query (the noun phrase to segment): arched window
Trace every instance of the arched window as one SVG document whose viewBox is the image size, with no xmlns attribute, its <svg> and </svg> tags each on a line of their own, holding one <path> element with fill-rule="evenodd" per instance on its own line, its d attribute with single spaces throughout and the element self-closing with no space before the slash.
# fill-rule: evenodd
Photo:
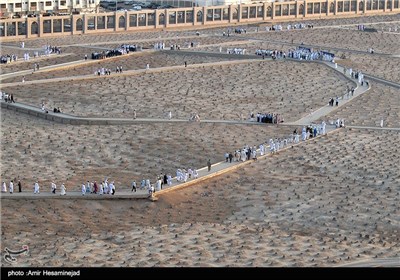
<svg viewBox="0 0 400 280">
<path fill-rule="evenodd" d="M 360 1 L 359 6 L 359 11 L 363 11 L 364 9 L 364 2 L 362 1 Z"/>
<path fill-rule="evenodd" d="M 162 12 L 159 16 L 159 25 L 165 25 L 165 14 L 163 13 Z"/>
<path fill-rule="evenodd" d="M 299 15 L 304 15 L 304 6 L 302 3 L 299 7 Z"/>
<path fill-rule="evenodd" d="M 202 22 L 203 20 L 203 15 L 202 11 L 198 11 L 197 13 L 197 17 L 196 21 L 198 22 Z"/>
<path fill-rule="evenodd" d="M 272 9 L 273 8 L 269 7 L 267 9 L 267 17 L 272 17 Z"/>
<path fill-rule="evenodd" d="M 77 19 L 76 23 L 75 27 L 76 25 L 76 31 L 82 31 L 83 29 L 83 21 L 80 17 L 79 19 Z"/>
<path fill-rule="evenodd" d="M 38 23 L 36 22 L 32 22 L 31 27 L 31 34 L 38 34 Z"/>
<path fill-rule="evenodd" d="M 125 28 L 126 21 L 124 16 L 120 16 L 118 22 L 118 27 L 121 28 Z"/>
</svg>

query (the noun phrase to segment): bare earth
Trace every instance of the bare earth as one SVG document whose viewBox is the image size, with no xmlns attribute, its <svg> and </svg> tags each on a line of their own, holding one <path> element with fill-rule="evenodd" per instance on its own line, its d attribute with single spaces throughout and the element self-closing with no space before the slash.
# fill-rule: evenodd
<svg viewBox="0 0 400 280">
<path fill-rule="evenodd" d="M 359 263 L 370 267 L 376 259 L 384 267 L 386 259 L 400 267 L 400 140 L 399 130 L 354 129 L 349 127 L 304 143 L 231 172 L 180 190 L 161 195 L 156 203 L 146 199 L 76 199 L 68 196 L 58 199 L 1 198 L 1 250 L 29 245 L 29 255 L 18 257 L 17 266 L 95 267 L 210 266 L 269 267 L 338 266 Z M 203 55 L 187 56 L 169 52 L 138 54 L 45 72 L 26 75 L 27 81 L 44 80 L 39 84 L 19 83 L 13 86 L 1 86 L 1 90 L 13 94 L 17 101 L 38 106 L 43 100 L 49 108 L 61 107 L 64 112 L 81 116 L 132 117 L 134 108 L 140 118 L 165 118 L 168 111 L 172 111 L 173 118 L 187 119 L 196 111 L 202 119 L 239 120 L 241 113 L 246 120 L 251 112 L 281 113 L 287 122 L 296 120 L 325 105 L 331 97 L 341 96 L 352 83 L 341 75 L 319 64 L 276 60 L 237 60 L 235 56 L 227 58 Z M 224 153 L 289 135 L 296 126 L 188 123 L 154 123 L 131 125 L 77 126 L 58 124 L 8 110 L 1 110 L 1 182 L 20 178 L 25 194 L 31 193 L 34 180 L 39 180 L 42 192 L 50 192 L 50 181 L 66 184 L 68 191 L 80 191 L 79 185 L 88 180 L 102 181 L 106 176 L 115 181 L 117 190 L 128 190 L 132 180 L 153 179 L 162 172 L 174 174 L 177 168 L 203 168 L 209 158 L 212 163 L 222 161 Z M 287 49 L 292 47 L 275 41 L 311 44 L 348 49 L 345 60 L 337 60 L 341 64 L 399 83 L 397 57 L 351 52 L 373 47 L 377 53 L 399 54 L 400 35 L 393 33 L 364 33 L 356 31 L 356 26 L 342 27 L 336 25 L 367 23 L 381 30 L 398 25 L 400 15 L 311 21 L 315 29 L 273 32 L 257 32 L 254 26 L 248 27 L 248 33 L 227 38 L 220 34 L 228 29 L 219 27 L 201 31 L 201 36 L 195 36 L 195 30 L 166 31 L 74 36 L 26 40 L 25 48 L 40 48 L 46 44 L 63 46 L 65 55 L 40 58 L 40 67 L 81 60 L 85 52 L 135 42 L 149 47 L 157 41 L 183 44 L 197 40 L 200 44 L 195 50 L 219 52 L 219 48 L 244 47 L 251 53 L 258 48 Z M 319 120 L 329 121 L 344 117 L 347 125 L 379 127 L 382 117 L 386 128 L 400 128 L 399 89 L 371 82 L 370 90 Z M 123 66 L 124 70 L 143 69 L 148 62 L 151 68 L 183 66 L 184 61 L 197 67 L 163 69 L 159 71 L 95 77 L 82 81 L 79 76 L 92 74 L 96 68 Z M 34 61 L 1 65 L 1 74 L 31 69 Z M 19 41 L 3 43 L 1 54 L 16 52 L 20 55 Z M 1 82 L 21 82 L 21 75 Z M 51 81 L 58 77 L 71 77 L 70 81 Z M 6 261 L 1 266 L 11 266 Z M 264 41 L 251 40 L 256 37 Z"/>
</svg>

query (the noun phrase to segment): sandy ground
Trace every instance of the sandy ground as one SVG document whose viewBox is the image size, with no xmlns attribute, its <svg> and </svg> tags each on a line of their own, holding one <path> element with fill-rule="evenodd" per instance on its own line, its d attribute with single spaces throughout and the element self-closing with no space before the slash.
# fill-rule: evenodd
<svg viewBox="0 0 400 280">
<path fill-rule="evenodd" d="M 361 261 L 367 266 L 370 259 L 400 259 L 400 215 L 399 132 L 392 131 L 362 130 L 347 128 L 251 164 L 234 172 L 204 182 L 192 187 L 161 196 L 157 202 L 139 200 L 1 199 L 1 249 L 29 245 L 30 255 L 18 257 L 18 266 L 312 266 L 335 266 Z M 68 190 L 79 190 L 78 185 L 88 180 L 102 180 L 107 176 L 115 180 L 118 188 L 126 188 L 132 179 L 153 178 L 162 172 L 175 172 L 176 168 L 205 166 L 208 158 L 213 162 L 221 161 L 225 152 L 290 134 L 295 127 L 251 126 L 195 123 L 181 124 L 156 124 L 121 126 L 71 126 L 52 123 L 2 109 L 1 114 L 1 180 L 22 179 L 24 191 L 32 191 L 31 185 L 38 176 L 43 190 L 50 190 L 50 180 L 65 181 Z M 125 77 L 114 76 L 93 80 L 18 86 L 4 89 L 19 101 L 38 105 L 44 99 L 49 107 L 61 106 L 64 111 L 81 115 L 112 116 L 128 116 L 135 107 L 140 117 L 163 117 L 171 109 L 175 118 L 187 118 L 190 113 L 198 112 L 202 118 L 238 119 L 241 112 L 246 118 L 250 112 L 281 112 L 287 121 L 294 120 L 325 104 L 330 97 L 341 95 L 349 84 L 343 77 L 320 65 L 277 61 L 256 61 L 230 65 L 176 70 Z M 383 114 L 386 127 L 400 127 L 398 90 L 373 83 L 371 90 L 329 115 L 325 119 L 345 118 L 346 124 L 378 126 Z M 394 34 L 369 34 L 335 28 L 331 33 L 316 29 L 268 35 L 279 40 L 331 45 L 364 50 L 369 39 L 376 51 L 396 52 L 399 37 Z M 47 43 L 77 50 L 74 59 L 82 55 L 84 49 L 74 44 L 106 42 L 110 44 L 120 40 L 152 40 L 174 36 L 193 36 L 194 30 L 188 31 L 150 32 L 26 40 L 26 47 L 39 47 Z M 321 25 L 350 24 L 366 22 L 399 20 L 399 15 L 339 20 L 312 21 Z M 395 78 L 396 65 L 385 60 L 385 66 L 378 66 L 376 60 L 366 55 L 364 61 L 371 64 L 377 76 Z M 213 28 L 200 33 L 213 35 L 227 28 Z M 174 57 L 170 63 L 182 63 L 182 57 Z M 21 70 L 26 66 L 11 66 Z M 58 64 L 65 59 L 58 56 Z M 65 69 L 64 75 L 73 75 Z M 6 43 L 18 46 L 19 42 Z"/>
<path fill-rule="evenodd" d="M 400 179 L 398 171 L 399 159 L 393 152 L 400 149 L 393 132 L 353 131 L 346 130 L 298 147 L 263 161 L 258 162 L 232 173 L 181 191 L 162 196 L 158 202 L 122 200 L 115 208 L 115 201 L 55 200 L 2 200 L 2 245 L 11 247 L 15 244 L 30 244 L 30 256 L 21 256 L 18 264 L 24 266 L 147 266 L 334 266 L 360 260 L 379 258 L 399 258 L 399 193 Z M 390 145 L 381 145 L 382 138 L 390 141 Z M 26 232 L 26 223 L 30 224 L 30 230 Z"/>
<path fill-rule="evenodd" d="M 400 111 L 399 90 L 394 88 L 377 84 L 373 84 L 371 90 L 358 97 L 351 102 L 342 107 L 325 117 L 331 120 L 335 120 L 338 118 L 344 118 L 347 125 L 366 126 L 371 126 L 376 127 L 380 126 L 380 122 L 383 118 L 385 127 L 400 127 Z"/>
<path fill-rule="evenodd" d="M 152 68 L 165 67 L 169 66 L 184 65 L 185 61 L 186 61 L 188 65 L 195 64 L 221 61 L 234 60 L 235 57 L 228 58 L 220 57 L 212 57 L 188 55 L 181 55 L 172 53 L 170 54 L 159 52 L 154 53 L 144 52 L 138 52 L 125 55 L 102 60 L 88 60 L 87 63 L 49 72 L 32 72 L 32 74 L 24 75 L 25 81 L 29 81 L 54 78 L 93 75 L 101 68 L 111 69 L 112 74 L 116 74 L 116 67 L 122 67 L 123 71 L 132 70 L 145 69 L 147 64 Z M 22 78 L 19 76 L 3 80 L 2 83 L 7 83 L 20 82 Z"/>
<path fill-rule="evenodd" d="M 91 180 L 101 181 L 108 177 L 116 182 L 118 188 L 129 187 L 133 178 L 138 182 L 143 179 L 149 179 L 153 182 L 161 172 L 168 172 L 174 177 L 178 168 L 200 168 L 205 167 L 208 159 L 213 163 L 224 160 L 224 154 L 242 148 L 246 144 L 253 146 L 267 141 L 271 138 L 286 137 L 296 128 L 292 127 L 282 127 L 276 128 L 271 125 L 253 126 L 242 125 L 193 123 L 185 124 L 149 124 L 126 126 L 69 126 L 33 119 L 25 115 L 16 115 L 12 112 L 2 110 L 2 162 L 1 178 L 19 178 L 26 185 L 27 191 L 32 192 L 31 186 L 37 178 L 43 185 L 44 190 L 50 189 L 51 180 L 56 180 L 60 186 L 63 180 L 70 190 L 80 191 L 81 183 Z M 14 148 L 12 154 L 7 150 L 10 145 Z"/>
<path fill-rule="evenodd" d="M 344 93 L 347 87 L 354 85 L 338 73 L 322 65 L 305 63 L 298 63 L 287 61 L 256 61 L 229 65 L 198 68 L 186 68 L 158 73 L 149 73 L 125 77 L 105 76 L 99 79 L 69 82 L 64 82 L 30 85 L 21 85 L 3 89 L 8 93 L 13 93 L 15 98 L 20 102 L 32 104 L 38 107 L 43 100 L 49 108 L 61 107 L 63 112 L 87 116 L 132 117 L 135 109 L 138 117 L 163 117 L 171 110 L 174 118 L 188 118 L 191 113 L 198 112 L 203 119 L 240 119 L 240 114 L 246 117 L 252 112 L 281 113 L 287 122 L 296 120 L 324 105 L 339 92 Z M 184 57 L 178 57 L 179 61 Z"/>
<path fill-rule="evenodd" d="M 399 68 L 400 61 L 400 57 L 386 56 L 382 56 L 366 55 L 350 53 L 344 53 L 347 59 L 340 59 L 336 61 L 341 65 L 346 66 L 349 68 L 356 69 L 368 74 L 391 81 L 395 82 L 400 83 L 400 66 Z M 336 56 L 340 57 L 342 53 L 338 52 Z"/>
<path fill-rule="evenodd" d="M 257 38 L 267 40 L 272 40 L 288 42 L 288 43 L 316 45 L 329 48 L 330 47 L 363 51 L 368 51 L 369 48 L 374 48 L 375 52 L 379 53 L 400 54 L 400 35 L 392 33 L 372 32 L 358 31 L 356 27 L 351 27 L 351 29 L 346 29 L 332 28 L 328 30 L 326 29 L 307 29 L 295 30 L 291 32 L 264 32 L 245 34 L 242 37 Z"/>
</svg>

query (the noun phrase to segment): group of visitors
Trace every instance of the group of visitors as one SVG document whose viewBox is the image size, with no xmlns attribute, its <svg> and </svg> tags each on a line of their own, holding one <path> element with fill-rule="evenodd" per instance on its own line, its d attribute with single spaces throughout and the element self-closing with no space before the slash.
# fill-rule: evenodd
<svg viewBox="0 0 400 280">
<path fill-rule="evenodd" d="M 250 117 L 251 121 L 252 120 L 256 119 L 257 122 L 263 123 L 267 123 L 278 124 L 284 122 L 284 118 L 280 115 L 282 114 L 268 113 L 257 113 L 254 119 L 254 114 L 252 113 Z"/>
<path fill-rule="evenodd" d="M 0 100 L 3 100 L 8 103 L 15 103 L 14 97 L 13 94 L 8 94 L 4 92 L 0 91 Z"/>
<path fill-rule="evenodd" d="M 5 55 L 1 55 L 0 58 L 0 63 L 5 64 L 11 63 L 12 62 L 16 62 L 18 60 L 18 56 L 15 54 L 7 54 Z"/>
<path fill-rule="evenodd" d="M 244 55 L 246 51 L 246 49 L 238 48 L 227 48 L 227 54 L 235 54 Z"/>
<path fill-rule="evenodd" d="M 300 46 L 296 48 L 296 49 L 288 51 L 288 57 L 293 59 L 304 60 L 317 60 L 326 61 L 334 63 L 335 55 L 332 53 L 325 51 L 313 51 L 312 48 L 302 47 L 304 46 Z"/>
</svg>

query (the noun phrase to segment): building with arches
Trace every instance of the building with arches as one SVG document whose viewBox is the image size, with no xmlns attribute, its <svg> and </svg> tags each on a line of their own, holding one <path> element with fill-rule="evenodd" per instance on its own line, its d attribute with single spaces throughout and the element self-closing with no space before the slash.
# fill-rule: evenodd
<svg viewBox="0 0 400 280">
<path fill-rule="evenodd" d="M 79 12 L 97 12 L 99 6 L 100 0 L 0 0 L 0 9 L 2 17 L 10 17 L 16 15 L 38 14 L 51 13 L 70 13 L 74 11 Z"/>
<path fill-rule="evenodd" d="M 124 32 L 128 31 L 164 29 L 180 27 L 192 27 L 217 26 L 249 23 L 316 19 L 342 17 L 350 17 L 396 13 L 400 12 L 400 0 L 304 0 L 298 1 L 262 3 L 222 6 L 178 8 L 134 11 L 120 11 L 104 13 L 80 14 L 75 14 L 67 16 L 55 16 L 0 20 L 0 36 L 2 40 L 21 38 L 33 38 L 38 37 L 104 33 L 109 32 Z"/>
</svg>

